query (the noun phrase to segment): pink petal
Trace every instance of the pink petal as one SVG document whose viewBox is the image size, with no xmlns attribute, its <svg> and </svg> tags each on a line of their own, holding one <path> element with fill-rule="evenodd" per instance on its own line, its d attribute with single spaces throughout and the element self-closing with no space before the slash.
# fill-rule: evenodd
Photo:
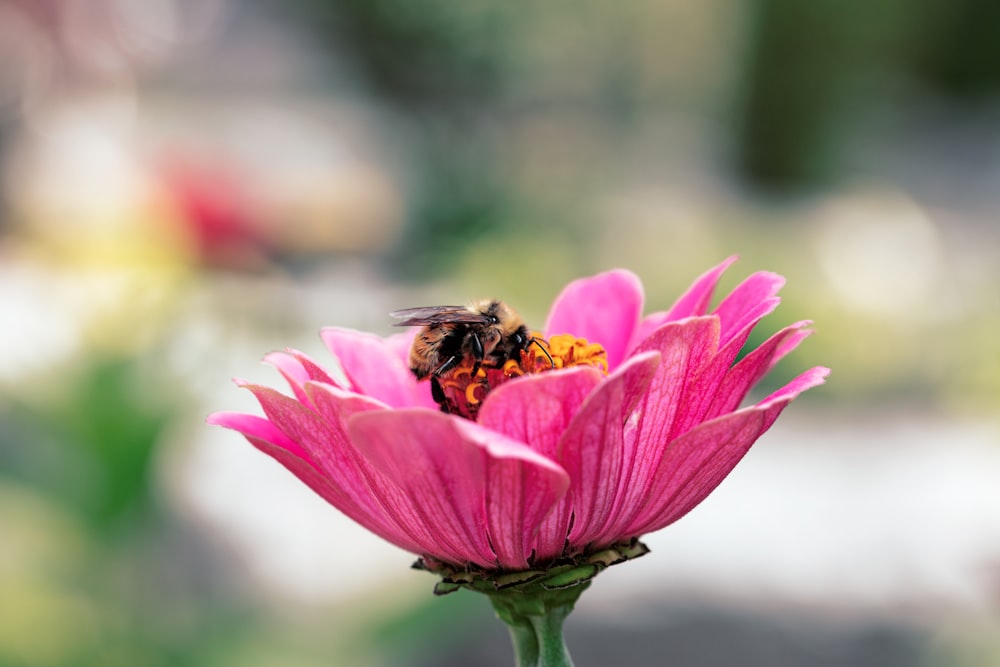
<svg viewBox="0 0 1000 667">
<path fill-rule="evenodd" d="M 287 353 L 297 360 L 304 370 L 307 381 L 321 382 L 344 388 L 341 383 L 329 375 L 327 371 L 303 352 L 288 348 Z"/>
<path fill-rule="evenodd" d="M 405 488 L 386 479 L 384 475 L 373 467 L 354 442 L 348 453 L 356 457 L 345 464 L 364 471 L 370 494 L 375 498 L 385 514 L 399 524 L 404 532 L 422 545 L 422 553 L 448 562 L 459 563 L 466 562 L 466 550 L 461 544 L 451 545 L 451 549 L 439 548 L 442 543 L 432 525 L 422 519 L 413 499 Z M 355 395 L 321 383 L 308 383 L 306 389 L 310 401 L 326 422 L 337 425 L 338 431 L 347 440 L 348 420 L 361 412 L 374 412 L 374 410 L 359 410 L 352 407 L 359 398 Z M 419 413 L 427 413 L 422 409 L 414 409 Z M 435 411 L 428 414 L 444 416 Z M 383 410 L 387 414 L 396 412 L 391 410 Z"/>
<path fill-rule="evenodd" d="M 802 321 L 793 324 L 776 333 L 754 350 L 749 353 L 726 373 L 715 393 L 712 404 L 705 413 L 704 419 L 710 419 L 736 410 L 747 394 L 782 357 L 793 349 L 812 332 L 805 328 L 811 322 Z"/>
<path fill-rule="evenodd" d="M 569 481 L 565 471 L 524 445 L 465 420 L 425 410 L 405 409 L 358 415 L 351 420 L 350 432 L 368 459 L 412 501 L 413 513 L 409 520 L 422 523 L 436 551 L 454 554 L 452 562 L 469 562 L 488 568 L 522 569 L 526 567 L 533 540 L 541 521 L 566 491 Z"/>
<path fill-rule="evenodd" d="M 623 269 L 617 269 L 572 282 L 563 289 L 551 308 L 545 327 L 546 335 L 569 333 L 603 345 L 607 353 L 609 370 L 616 368 L 624 358 L 633 333 L 638 324 L 643 302 L 643 290 L 639 278 L 631 272 Z"/>
<path fill-rule="evenodd" d="M 387 347 L 393 355 L 397 358 L 409 369 L 409 356 L 413 341 L 421 329 L 418 327 L 408 327 L 403 332 L 386 337 L 384 340 Z"/>
<path fill-rule="evenodd" d="M 311 385 L 313 396 L 327 397 L 330 403 L 337 401 L 336 409 L 324 404 L 325 413 L 318 413 L 309 407 L 270 388 L 252 384 L 244 385 L 253 393 L 260 403 L 268 420 L 293 441 L 299 444 L 318 468 L 338 485 L 360 495 L 367 494 L 360 457 L 347 436 L 344 425 L 349 417 L 359 412 L 386 409 L 384 405 L 368 398 L 329 386 L 326 392 L 319 392 L 314 388 L 326 385 Z M 316 399 L 308 398 L 307 404 Z"/>
<path fill-rule="evenodd" d="M 308 374 L 302 365 L 293 357 L 287 353 L 279 352 L 272 352 L 265 356 L 264 360 L 276 368 L 286 380 L 298 400 L 302 403 L 306 398 L 301 386 L 304 382 L 308 381 Z"/>
<path fill-rule="evenodd" d="M 498 432 L 514 440 L 525 443 L 534 451 L 552 460 L 556 460 L 562 436 L 586 398 L 604 379 L 601 373 L 594 368 L 581 366 L 568 369 L 527 376 L 503 385 L 489 395 L 478 416 L 478 423 L 485 428 Z M 545 519 L 539 530 L 535 546 L 537 559 L 546 560 L 558 556 L 563 550 L 571 517 L 571 505 L 565 497 Z"/>
<path fill-rule="evenodd" d="M 325 370 L 303 353 L 289 348 L 284 352 L 273 352 L 265 356 L 265 361 L 275 366 L 286 380 L 300 402 L 308 401 L 301 385 L 309 381 L 319 381 L 340 386 Z"/>
<path fill-rule="evenodd" d="M 399 336 L 388 339 L 362 332 L 329 326 L 321 331 L 321 337 L 331 352 L 338 360 L 354 391 L 375 398 L 392 407 L 404 407 L 415 406 L 434 407 L 428 383 L 418 383 L 406 364 L 399 356 Z"/>
<path fill-rule="evenodd" d="M 631 357 L 587 398 L 563 437 L 558 460 L 570 475 L 571 482 L 570 501 L 574 519 L 569 541 L 578 545 L 585 545 L 595 541 L 609 521 L 618 511 L 618 502 L 631 474 L 631 466 L 635 453 L 634 431 L 629 424 L 639 400 L 646 392 L 661 359 L 659 352 L 647 352 Z"/>
<path fill-rule="evenodd" d="M 308 460 L 308 454 L 294 441 L 289 438 L 268 420 L 255 415 L 233 412 L 217 412 L 209 415 L 206 420 L 208 424 L 222 426 L 238 432 L 249 438 L 251 437 L 268 442 L 283 449 L 287 450 L 299 458 Z"/>
<path fill-rule="evenodd" d="M 698 277 L 680 298 L 674 304 L 669 310 L 653 313 L 644 318 L 635 333 L 629 347 L 635 347 L 643 339 L 659 327 L 670 321 L 676 321 L 689 317 L 705 315 L 713 293 L 720 278 L 727 268 L 737 260 L 738 256 L 731 256 L 715 267 Z"/>
<path fill-rule="evenodd" d="M 268 418 L 292 439 L 302 444 L 320 471 L 338 488 L 346 490 L 346 497 L 336 507 L 366 527 L 374 523 L 382 523 L 380 530 L 371 529 L 379 534 L 396 533 L 405 537 L 394 542 L 420 545 L 416 552 L 450 562 L 463 563 L 467 550 L 463 548 L 451 549 L 437 548 L 441 543 L 435 531 L 428 528 L 429 522 L 415 518 L 414 502 L 402 488 L 389 481 L 360 453 L 347 433 L 347 423 L 350 418 L 363 412 L 392 413 L 380 402 L 321 383 L 307 383 L 304 387 L 310 402 L 316 405 L 316 413 L 296 401 L 264 387 L 249 386 L 260 402 Z"/>
<path fill-rule="evenodd" d="M 241 432 L 253 446 L 275 459 L 322 498 L 362 526 L 390 542 L 413 553 L 420 553 L 417 543 L 387 520 L 375 513 L 363 502 L 358 502 L 357 494 L 337 484 L 316 467 L 305 450 L 268 420 L 252 415 L 233 413 L 216 413 L 208 417 L 208 422 Z"/>
<path fill-rule="evenodd" d="M 801 374 L 784 386 L 763 399 L 756 407 L 760 408 L 769 407 L 771 404 L 787 400 L 791 400 L 803 392 L 813 387 L 824 384 L 830 373 L 830 368 L 820 366 L 812 368 Z"/>
<path fill-rule="evenodd" d="M 722 328 L 720 346 L 725 346 L 742 333 L 745 337 L 756 322 L 775 309 L 780 302 L 776 295 L 785 283 L 785 279 L 780 275 L 768 272 L 757 272 L 748 277 L 726 296 L 713 313 L 719 316 Z"/>
<path fill-rule="evenodd" d="M 645 393 L 628 421 L 630 447 L 627 451 L 614 504 L 615 512 L 601 532 L 602 539 L 609 533 L 620 533 L 621 527 L 629 525 L 648 500 L 650 488 L 657 482 L 654 478 L 666 446 L 680 428 L 691 420 L 692 405 L 704 400 L 700 379 L 713 359 L 719 331 L 718 319 L 712 315 L 665 324 L 643 341 L 634 355 L 646 352 L 658 352 L 661 360 Z"/>
<path fill-rule="evenodd" d="M 656 482 L 652 487 L 643 510 L 624 531 L 625 536 L 636 536 L 659 529 L 679 519 L 696 506 L 716 488 L 743 457 L 752 445 L 773 423 L 784 408 L 800 393 L 823 382 L 828 372 L 826 368 L 815 368 L 803 374 L 759 404 L 702 424 L 671 442 L 653 477 Z"/>
<path fill-rule="evenodd" d="M 773 311 L 780 301 L 776 296 L 767 296 L 777 291 L 784 284 L 784 279 L 776 274 L 758 273 L 749 277 L 723 300 L 716 312 L 720 322 L 720 333 L 719 348 L 714 357 L 689 384 L 693 389 L 687 392 L 682 401 L 686 408 L 682 417 L 676 421 L 672 435 L 683 433 L 706 419 L 719 387 L 733 363 L 761 318 Z"/>
<path fill-rule="evenodd" d="M 801 342 L 812 334 L 814 330 L 803 328 L 812 324 L 812 320 L 803 320 L 793 324 L 788 328 L 798 328 L 798 330 L 786 337 L 775 352 L 771 360 L 770 367 L 771 369 L 782 359 L 787 355 L 796 349 Z"/>
<path fill-rule="evenodd" d="M 375 492 L 379 487 L 372 470 L 347 436 L 345 426 L 346 420 L 355 413 L 372 410 L 385 410 L 384 406 L 373 400 L 326 385 L 312 385 L 313 399 L 324 394 L 332 401 L 339 402 L 336 411 L 325 405 L 327 420 L 305 405 L 274 390 L 263 386 L 249 384 L 245 385 L 259 401 L 268 419 L 289 438 L 300 445 L 319 472 L 328 478 L 333 486 L 344 491 L 342 501 L 334 506 L 366 527 L 374 520 L 390 526 L 393 522 L 382 511 L 383 502 Z"/>
<path fill-rule="evenodd" d="M 708 495 L 736 465 L 763 431 L 764 416 L 758 409 L 750 408 L 703 424 L 682 436 L 670 444 L 653 477 L 656 481 L 649 491 L 649 500 L 644 508 L 623 531 L 626 535 L 637 535 L 654 531 L 678 519 Z"/>
<path fill-rule="evenodd" d="M 584 400 L 604 379 L 600 371 L 589 366 L 578 366 L 564 370 L 524 376 L 512 382 L 505 383 L 489 394 L 478 415 L 477 422 L 484 427 L 526 444 L 543 456 L 552 459 L 556 456 L 560 437 Z"/>
<path fill-rule="evenodd" d="M 673 321 L 693 316 L 702 316 L 707 312 L 709 303 L 719 280 L 724 272 L 739 259 L 734 254 L 697 278 L 689 288 L 675 303 L 669 311 L 669 320 Z"/>
<path fill-rule="evenodd" d="M 658 351 L 662 357 L 662 362 L 651 384 L 643 405 L 639 427 L 644 437 L 664 444 L 688 427 L 703 410 L 702 403 L 707 404 L 717 387 L 712 373 L 720 332 L 719 320 L 714 316 L 704 316 L 666 324 L 644 340 L 633 354 L 649 351 Z"/>
</svg>

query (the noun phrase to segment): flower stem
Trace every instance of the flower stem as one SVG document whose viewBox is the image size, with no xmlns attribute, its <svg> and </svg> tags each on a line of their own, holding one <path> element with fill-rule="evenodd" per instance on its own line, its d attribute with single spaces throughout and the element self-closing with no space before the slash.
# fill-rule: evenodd
<svg viewBox="0 0 1000 667">
<path fill-rule="evenodd" d="M 508 625 L 514 649 L 517 667 L 572 667 L 573 663 L 563 638 L 563 623 L 572 610 L 576 600 L 590 582 L 586 582 L 568 589 L 547 592 L 542 597 L 497 593 L 489 596 L 499 618 Z"/>
<path fill-rule="evenodd" d="M 514 649 L 516 667 L 537 667 L 540 653 L 539 648 L 539 641 L 530 623 L 522 625 L 509 625 L 508 627 Z"/>
</svg>

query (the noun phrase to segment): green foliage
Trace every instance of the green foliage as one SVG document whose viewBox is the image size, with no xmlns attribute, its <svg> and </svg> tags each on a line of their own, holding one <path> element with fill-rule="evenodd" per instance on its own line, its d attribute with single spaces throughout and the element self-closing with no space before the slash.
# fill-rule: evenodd
<svg viewBox="0 0 1000 667">
<path fill-rule="evenodd" d="M 349 56 L 385 96 L 402 104 L 448 113 L 448 106 L 484 103 L 503 82 L 507 49 L 506 42 L 514 10 L 505 3 L 457 3 L 444 0 L 416 3 L 399 0 L 300 0 L 283 4 L 282 10 L 300 17 L 306 25 L 326 43 L 338 44 L 346 40 L 350 45 Z"/>
<path fill-rule="evenodd" d="M 151 511 L 151 460 L 164 427 L 176 416 L 179 402 L 163 394 L 163 385 L 142 376 L 136 361 L 125 357 L 98 357 L 86 357 L 79 367 L 61 371 L 62 376 L 48 394 L 19 398 L 10 410 L 11 428 L 0 435 L 0 458 L 6 475 L 38 488 L 100 533 L 113 531 L 124 522 L 141 520 Z"/>
</svg>

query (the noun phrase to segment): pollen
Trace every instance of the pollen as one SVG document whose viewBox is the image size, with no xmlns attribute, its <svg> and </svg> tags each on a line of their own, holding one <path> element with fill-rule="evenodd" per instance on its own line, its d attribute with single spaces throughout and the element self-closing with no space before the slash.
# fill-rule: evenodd
<svg viewBox="0 0 1000 667">
<path fill-rule="evenodd" d="M 526 374 L 583 365 L 597 367 L 606 375 L 608 371 L 607 355 L 602 345 L 588 342 L 585 338 L 578 338 L 570 334 L 553 335 L 549 340 L 536 337 L 534 342 L 521 354 L 521 367 Z"/>
<path fill-rule="evenodd" d="M 467 359 L 445 377 L 438 379 L 444 399 L 440 404 L 442 411 L 475 420 L 483 401 L 491 391 L 505 383 L 527 375 L 580 366 L 593 366 L 606 375 L 608 371 L 607 355 L 602 345 L 568 334 L 561 334 L 545 339 L 537 332 L 533 332 L 534 339 L 520 354 L 520 358 L 507 360 L 500 369 L 482 364 L 473 377 L 474 360 Z"/>
</svg>

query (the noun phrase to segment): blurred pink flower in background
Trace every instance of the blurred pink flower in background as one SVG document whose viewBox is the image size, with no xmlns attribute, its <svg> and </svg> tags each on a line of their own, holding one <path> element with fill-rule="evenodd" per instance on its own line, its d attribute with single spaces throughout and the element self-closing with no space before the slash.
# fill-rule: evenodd
<svg viewBox="0 0 1000 667">
<path fill-rule="evenodd" d="M 233 160 L 221 159 L 214 160 L 181 154 L 162 158 L 157 165 L 157 176 L 168 200 L 175 210 L 174 223 L 182 229 L 197 259 L 204 263 L 235 268 L 249 268 L 263 266 L 268 255 L 276 253 L 273 244 L 262 230 L 263 226 L 256 211 L 259 205 L 252 195 L 255 185 L 251 176 L 243 174 Z"/>
<path fill-rule="evenodd" d="M 547 338 L 566 333 L 604 346 L 608 373 L 589 364 L 524 375 L 492 389 L 472 420 L 437 410 L 427 382 L 416 382 L 406 360 L 414 332 L 384 338 L 357 331 L 328 327 L 321 335 L 343 372 L 331 374 L 300 352 L 291 350 L 267 356 L 291 385 L 292 397 L 261 385 L 239 382 L 258 398 L 265 416 L 225 412 L 212 414 L 208 421 L 238 431 L 352 519 L 406 551 L 453 566 L 515 571 L 593 552 L 665 527 L 689 512 L 715 488 L 798 394 L 825 381 L 829 369 L 815 366 L 753 405 L 739 408 L 751 388 L 810 333 L 805 321 L 786 326 L 735 363 L 754 326 L 777 306 L 784 278 L 764 271 L 749 276 L 709 313 L 709 300 L 722 273 L 736 258 L 731 258 L 699 277 L 670 310 L 642 316 L 643 290 L 638 277 L 622 269 L 574 281 L 554 301 L 543 333 Z"/>
</svg>

